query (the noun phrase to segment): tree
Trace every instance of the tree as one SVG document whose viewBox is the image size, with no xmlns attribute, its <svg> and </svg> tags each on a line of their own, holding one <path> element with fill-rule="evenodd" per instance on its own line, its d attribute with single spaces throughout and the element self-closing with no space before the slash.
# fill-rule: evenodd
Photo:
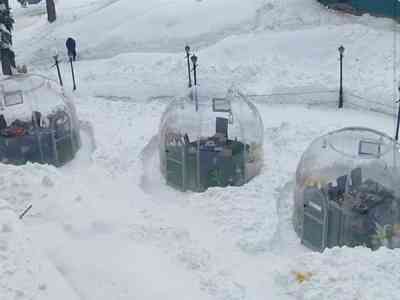
<svg viewBox="0 0 400 300">
<path fill-rule="evenodd" d="M 55 21 L 56 19 L 56 10 L 54 0 L 46 0 L 46 5 L 48 21 L 51 23 Z"/>
<path fill-rule="evenodd" d="M 0 39 L 1 37 L 0 44 L 0 55 L 2 67 L 2 71 L 4 75 L 12 75 L 13 68 L 16 68 L 15 59 L 15 55 L 12 49 L 12 33 L 14 20 L 11 15 L 10 10 L 9 4 L 8 0 L 0 0 Z"/>
</svg>

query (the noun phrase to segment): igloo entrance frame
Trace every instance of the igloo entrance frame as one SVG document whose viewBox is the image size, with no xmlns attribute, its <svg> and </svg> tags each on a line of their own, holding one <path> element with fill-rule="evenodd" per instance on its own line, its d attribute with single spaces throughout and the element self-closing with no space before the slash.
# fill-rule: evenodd
<svg viewBox="0 0 400 300">
<path fill-rule="evenodd" d="M 295 229 L 303 244 L 312 249 L 319 251 L 336 246 L 354 246 L 363 245 L 373 249 L 385 246 L 392 248 L 400 248 L 400 197 L 399 146 L 395 140 L 383 133 L 371 129 L 359 127 L 350 127 L 334 131 L 314 140 L 304 153 L 299 163 L 296 174 L 296 185 L 294 195 L 295 202 L 293 220 Z"/>
<path fill-rule="evenodd" d="M 161 171 L 168 184 L 183 191 L 189 190 L 201 192 L 212 186 L 242 185 L 258 174 L 262 166 L 263 156 L 263 123 L 255 105 L 237 91 L 231 90 L 223 97 L 214 97 L 209 94 L 200 94 L 195 86 L 189 96 L 177 99 L 171 103 L 162 116 L 159 132 L 160 142 L 160 163 Z"/>
<path fill-rule="evenodd" d="M 35 162 L 60 166 L 73 159 L 81 144 L 78 122 L 75 109 L 71 99 L 66 96 L 56 83 L 49 79 L 40 75 L 29 74 L 12 76 L 0 81 L 0 162 L 19 165 L 29 162 Z"/>
</svg>

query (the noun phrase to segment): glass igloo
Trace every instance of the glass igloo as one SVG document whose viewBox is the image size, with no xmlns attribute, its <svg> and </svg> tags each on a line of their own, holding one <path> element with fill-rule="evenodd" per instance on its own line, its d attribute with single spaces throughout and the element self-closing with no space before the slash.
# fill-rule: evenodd
<svg viewBox="0 0 400 300">
<path fill-rule="evenodd" d="M 168 106 L 162 117 L 159 132 L 159 147 L 161 171 L 168 184 L 180 190 L 203 191 L 210 187 L 218 186 L 223 187 L 230 185 L 235 186 L 243 185 L 260 172 L 263 160 L 263 124 L 257 108 L 244 96 L 237 91 L 231 90 L 223 97 L 209 93 L 202 94 L 196 88 L 186 97 L 177 99 Z"/>
<path fill-rule="evenodd" d="M 391 248 L 400 248 L 400 199 L 399 146 L 392 138 L 380 132 L 366 128 L 345 128 L 327 134 L 313 141 L 303 155 L 297 169 L 294 199 L 294 226 L 303 244 L 312 249 L 319 251 L 336 246 L 357 246 L 362 245 L 374 249 L 384 246 Z"/>
<path fill-rule="evenodd" d="M 28 162 L 33 162 L 49 164 L 60 166 L 73 159 L 80 146 L 80 139 L 78 123 L 74 106 L 70 99 L 65 95 L 56 83 L 40 75 L 22 74 L 4 78 L 0 83 L 0 162 L 18 165 Z"/>
</svg>

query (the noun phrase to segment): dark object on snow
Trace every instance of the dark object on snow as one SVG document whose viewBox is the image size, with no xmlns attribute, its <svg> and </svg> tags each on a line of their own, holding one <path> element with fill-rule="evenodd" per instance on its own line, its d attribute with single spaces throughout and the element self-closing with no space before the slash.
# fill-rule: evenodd
<svg viewBox="0 0 400 300">
<path fill-rule="evenodd" d="M 33 207 L 31 203 L 19 216 L 19 219 L 23 219 L 23 218 L 29 210 Z"/>
<path fill-rule="evenodd" d="M 56 10 L 54 0 L 46 0 L 46 8 L 47 12 L 48 22 L 51 23 L 55 21 L 56 21 Z"/>
<path fill-rule="evenodd" d="M 0 130 L 5 129 L 7 126 L 7 124 L 3 114 L 1 114 L 0 117 Z"/>
<path fill-rule="evenodd" d="M 66 41 L 66 47 L 68 52 L 68 56 L 73 59 L 74 62 L 76 59 L 76 54 L 77 56 L 76 49 L 76 42 L 73 38 L 69 37 Z"/>
</svg>

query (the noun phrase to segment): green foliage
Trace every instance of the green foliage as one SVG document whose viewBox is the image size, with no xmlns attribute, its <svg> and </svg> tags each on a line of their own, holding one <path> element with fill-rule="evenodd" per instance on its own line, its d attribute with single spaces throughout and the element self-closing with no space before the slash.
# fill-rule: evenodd
<svg viewBox="0 0 400 300">
<path fill-rule="evenodd" d="M 10 49 L 12 44 L 12 36 L 11 32 L 13 29 L 14 20 L 11 14 L 10 9 L 8 5 L 7 0 L 0 0 L 0 32 L 1 36 L 0 49 Z"/>
<path fill-rule="evenodd" d="M 392 238 L 393 236 L 392 226 L 388 224 L 383 226 L 376 224 L 377 228 L 375 233 L 372 237 L 372 241 L 375 248 L 379 248 L 381 246 L 386 246 Z"/>
<path fill-rule="evenodd" d="M 0 24 L 4 24 L 5 27 L 10 33 L 13 29 L 14 20 L 11 14 L 11 9 L 10 9 L 6 0 L 0 0 Z"/>
</svg>

